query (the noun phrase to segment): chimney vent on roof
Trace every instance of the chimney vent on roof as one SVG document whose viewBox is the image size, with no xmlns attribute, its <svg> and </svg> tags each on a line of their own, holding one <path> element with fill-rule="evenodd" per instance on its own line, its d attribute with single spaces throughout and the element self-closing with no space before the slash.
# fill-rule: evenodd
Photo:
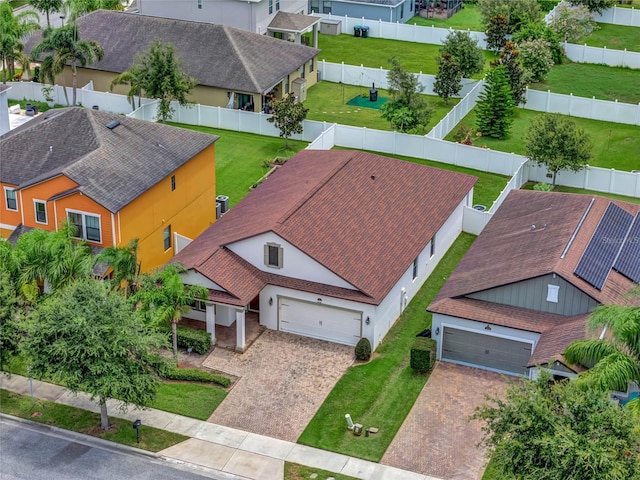
<svg viewBox="0 0 640 480">
<path fill-rule="evenodd" d="M 119 120 L 112 120 L 107 123 L 106 126 L 108 129 L 112 130 L 121 124 Z"/>
<path fill-rule="evenodd" d="M 375 175 L 371 175 L 371 179 L 374 180 L 376 179 L 376 176 Z"/>
<path fill-rule="evenodd" d="M 53 150 L 53 146 L 50 145 L 49 150 L 49 152 L 52 152 Z"/>
<path fill-rule="evenodd" d="M 531 231 L 534 231 L 536 228 L 535 224 L 532 224 L 531 227 Z"/>
</svg>

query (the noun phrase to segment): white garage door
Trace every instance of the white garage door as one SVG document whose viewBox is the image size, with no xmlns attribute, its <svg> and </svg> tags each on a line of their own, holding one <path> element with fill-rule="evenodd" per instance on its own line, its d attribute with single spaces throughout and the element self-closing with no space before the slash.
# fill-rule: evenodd
<svg viewBox="0 0 640 480">
<path fill-rule="evenodd" d="M 444 327 L 443 334 L 442 359 L 480 366 L 526 376 L 527 370 L 526 366 L 531 355 L 532 346 L 530 343 L 507 339 L 448 327 Z"/>
<path fill-rule="evenodd" d="M 279 298 L 278 302 L 279 310 L 279 329 L 282 331 L 327 340 L 348 345 L 355 345 L 362 336 L 362 312 L 352 311 L 324 305 L 287 298 Z"/>
</svg>

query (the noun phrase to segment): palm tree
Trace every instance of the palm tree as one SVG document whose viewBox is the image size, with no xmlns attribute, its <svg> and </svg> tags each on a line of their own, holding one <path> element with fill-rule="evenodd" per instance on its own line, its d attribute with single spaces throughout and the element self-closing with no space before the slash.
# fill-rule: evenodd
<svg viewBox="0 0 640 480">
<path fill-rule="evenodd" d="M 95 63 L 103 58 L 104 52 L 100 44 L 94 41 L 83 41 L 79 39 L 77 27 L 73 21 L 57 29 L 46 29 L 40 42 L 33 48 L 32 55 L 36 59 L 45 53 L 45 58 L 42 63 L 42 69 L 46 72 L 48 77 L 58 75 L 64 68 L 69 63 L 72 71 L 72 84 L 73 98 L 72 105 L 76 106 L 77 82 L 77 67 Z"/>
<path fill-rule="evenodd" d="M 24 68 L 24 56 L 22 53 L 24 45 L 21 40 L 34 31 L 40 28 L 38 14 L 32 11 L 24 11 L 16 14 L 8 2 L 0 2 L 0 59 L 2 62 L 3 80 L 3 84 L 6 84 L 7 78 L 7 69 L 13 77 L 14 65 L 14 61 L 18 59 Z"/>
<path fill-rule="evenodd" d="M 108 247 L 101 251 L 96 260 L 97 263 L 106 263 L 112 268 L 112 288 L 116 290 L 120 290 L 124 292 L 125 298 L 134 290 L 140 271 L 140 263 L 137 256 L 139 239 L 133 238 L 127 246 L 119 247 Z"/>
<path fill-rule="evenodd" d="M 62 10 L 63 4 L 63 0 L 29 0 L 29 4 L 37 10 L 46 14 L 47 23 L 47 27 L 51 27 L 50 20 L 50 13 L 54 12 L 58 12 Z"/>
<path fill-rule="evenodd" d="M 640 386 L 640 306 L 636 305 L 602 305 L 595 310 L 588 320 L 588 327 L 592 329 L 603 327 L 607 329 L 606 336 L 600 339 L 589 339 L 574 341 L 568 346 L 564 355 L 567 362 L 580 364 L 591 368 L 577 378 L 587 386 L 608 391 L 626 391 L 629 382 L 634 382 Z M 637 399 L 630 402 L 629 406 L 640 413 L 640 401 Z M 631 295 L 640 299 L 640 287 L 632 291 Z"/>
<path fill-rule="evenodd" d="M 127 93 L 127 99 L 131 102 L 132 110 L 136 110 L 135 101 L 135 96 L 138 95 L 138 108 L 140 107 L 141 101 L 141 93 L 142 89 L 141 84 L 141 79 L 136 69 L 131 69 L 130 71 L 126 71 L 117 76 L 111 83 L 110 89 L 112 92 L 116 85 L 129 85 L 129 90 Z"/>
<path fill-rule="evenodd" d="M 188 312 L 195 300 L 203 300 L 207 298 L 208 292 L 207 288 L 200 286 L 185 285 L 182 280 L 181 274 L 186 273 L 184 266 L 178 263 L 172 263 L 150 275 L 143 276 L 140 288 L 136 293 L 135 300 L 139 304 L 141 312 L 149 317 L 157 324 L 170 322 L 172 331 L 173 358 L 177 358 L 177 325 L 184 313 Z"/>
</svg>

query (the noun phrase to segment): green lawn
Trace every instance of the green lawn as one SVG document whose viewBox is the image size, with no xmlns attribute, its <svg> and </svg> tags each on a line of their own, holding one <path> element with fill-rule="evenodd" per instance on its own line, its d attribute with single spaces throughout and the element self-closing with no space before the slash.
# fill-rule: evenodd
<svg viewBox="0 0 640 480">
<path fill-rule="evenodd" d="M 227 395 L 226 391 L 219 387 L 206 384 L 174 382 L 162 382 L 159 386 L 157 391 L 155 400 L 149 405 L 149 407 L 174 413 L 181 415 L 206 421 Z"/>
<path fill-rule="evenodd" d="M 621 102 L 635 104 L 640 103 L 640 69 L 635 70 L 624 68 L 601 65 L 572 63 L 567 60 L 565 63 L 553 67 L 543 82 L 531 84 L 530 88 L 540 90 L 550 90 L 555 93 L 566 94 L 590 98 L 594 96 L 598 99 L 613 101 L 617 100 Z"/>
<path fill-rule="evenodd" d="M 314 477 L 317 480 L 326 480 L 330 479 L 337 480 L 358 480 L 354 477 L 334 473 L 319 469 L 288 462 L 285 462 L 284 469 L 284 480 L 306 480 Z M 315 477 L 311 476 L 315 473 Z"/>
<path fill-rule="evenodd" d="M 100 414 L 44 400 L 37 399 L 33 405 L 29 396 L 17 394 L 3 389 L 0 392 L 0 411 L 3 413 L 68 430 L 85 434 L 122 444 L 132 446 L 153 452 L 157 452 L 188 439 L 188 437 L 178 434 L 143 425 L 140 429 L 141 443 L 136 443 L 136 433 L 130 421 L 112 417 L 108 418 L 111 428 L 107 431 L 103 431 L 100 427 Z M 32 416 L 36 412 L 41 414 L 37 416 Z"/>
<path fill-rule="evenodd" d="M 369 37 L 365 39 L 345 34 L 337 36 L 319 34 L 319 48 L 323 51 L 319 54 L 318 59 L 334 63 L 344 63 L 350 65 L 363 65 L 367 67 L 389 69 L 389 59 L 396 55 L 404 68 L 413 73 L 437 74 L 436 58 L 441 47 L 437 45 L 417 43 Z M 485 59 L 485 70 L 488 70 L 490 61 L 495 58 L 495 53 L 488 51 L 484 51 Z M 479 74 L 473 78 L 482 78 L 483 74 Z"/>
<path fill-rule="evenodd" d="M 226 130 L 221 130 L 205 127 L 167 122 L 168 124 L 201 132 L 219 135 L 220 139 L 215 143 L 216 161 L 216 193 L 229 196 L 231 207 L 249 193 L 249 188 L 270 169 L 263 164 L 277 157 L 289 158 L 307 146 L 306 142 L 289 139 L 289 150 L 284 149 L 285 144 L 284 139 L 277 137 L 270 137 Z"/>
<path fill-rule="evenodd" d="M 426 18 L 415 16 L 410 19 L 407 24 L 415 24 L 423 26 L 433 26 L 441 28 L 449 28 L 482 32 L 485 31 L 479 11 L 475 5 L 465 5 L 463 9 L 458 12 L 448 19 Z"/>
<path fill-rule="evenodd" d="M 612 168 L 624 171 L 636 170 L 640 165 L 640 127 L 636 126 L 571 117 L 577 126 L 585 131 L 590 138 L 593 146 L 590 165 L 605 168 Z M 514 120 L 509 137 L 504 140 L 498 140 L 485 137 L 474 137 L 474 145 L 479 147 L 486 146 L 491 149 L 525 155 L 525 147 L 524 140 L 528 126 L 533 118 L 544 113 L 523 109 L 516 109 Z M 461 122 L 445 139 L 453 141 L 453 135 L 460 125 L 476 128 L 475 113 L 475 108 Z"/>
<path fill-rule="evenodd" d="M 431 316 L 424 311 L 476 237 L 462 233 L 379 346 L 373 359 L 367 364 L 351 367 L 338 382 L 298 440 L 299 443 L 373 461 L 379 461 L 406 417 L 427 380 L 426 376 L 414 373 L 409 366 L 409 353 L 416 334 L 431 324 Z M 355 421 L 366 427 L 379 427 L 379 433 L 368 436 L 355 437 L 346 428 L 344 413 L 349 413 Z"/>
<path fill-rule="evenodd" d="M 554 190 L 555 192 L 574 193 L 592 195 L 598 195 L 604 197 L 627 202 L 640 204 L 640 198 L 636 197 L 629 197 L 621 195 L 614 194 L 582 189 L 576 188 L 557 185 Z M 528 182 L 522 186 L 522 189 L 532 189 L 536 182 Z"/>
<path fill-rule="evenodd" d="M 636 27 L 610 24 L 604 23 L 598 23 L 599 28 L 576 43 L 581 44 L 585 43 L 590 46 L 620 50 L 626 49 L 630 51 L 640 52 L 640 28 Z"/>
<path fill-rule="evenodd" d="M 310 120 L 323 121 L 382 130 L 390 130 L 389 122 L 381 118 L 379 109 L 357 107 L 345 104 L 355 96 L 363 94 L 368 95 L 369 88 L 322 81 L 310 88 L 307 93 L 307 99 L 304 103 L 309 110 L 307 117 Z M 437 96 L 425 95 L 425 100 L 431 104 L 434 110 L 431 120 L 424 130 L 425 134 L 443 118 L 460 99 L 451 99 L 448 106 Z M 388 90 L 378 89 L 379 96 L 388 97 Z"/>
</svg>

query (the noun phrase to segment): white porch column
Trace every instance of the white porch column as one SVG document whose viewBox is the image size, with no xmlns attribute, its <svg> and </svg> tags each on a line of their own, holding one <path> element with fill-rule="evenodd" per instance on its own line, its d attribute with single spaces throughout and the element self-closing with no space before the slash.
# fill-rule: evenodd
<svg viewBox="0 0 640 480">
<path fill-rule="evenodd" d="M 245 333 L 245 310 L 236 310 L 236 351 L 240 352 L 244 352 L 246 344 Z"/>
<path fill-rule="evenodd" d="M 215 344 L 216 340 L 215 333 L 215 309 L 214 305 L 207 304 L 205 309 L 206 315 L 206 331 L 211 334 L 211 344 Z"/>
<path fill-rule="evenodd" d="M 314 48 L 318 48 L 318 37 L 319 23 L 315 23 L 317 24 L 313 25 L 313 35 L 312 33 L 313 41 L 313 46 Z"/>
</svg>

